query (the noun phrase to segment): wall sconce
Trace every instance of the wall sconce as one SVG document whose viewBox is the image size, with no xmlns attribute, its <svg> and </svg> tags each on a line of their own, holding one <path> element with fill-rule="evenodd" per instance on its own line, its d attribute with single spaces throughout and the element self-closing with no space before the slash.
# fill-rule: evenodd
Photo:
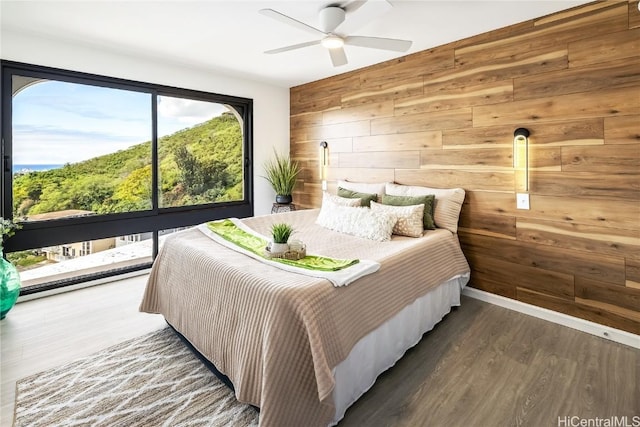
<svg viewBox="0 0 640 427">
<path fill-rule="evenodd" d="M 525 128 L 517 128 L 514 133 L 513 150 L 513 164 L 515 175 L 516 197 L 516 205 L 517 209 L 530 209 L 529 192 L 529 150 L 528 148 L 530 131 Z"/>
<path fill-rule="evenodd" d="M 325 141 L 320 142 L 319 157 L 319 165 L 320 171 L 319 169 L 320 178 L 322 182 L 322 190 L 325 191 L 327 190 L 327 181 L 326 183 L 327 168 L 329 164 L 329 154 L 328 143 Z"/>
</svg>

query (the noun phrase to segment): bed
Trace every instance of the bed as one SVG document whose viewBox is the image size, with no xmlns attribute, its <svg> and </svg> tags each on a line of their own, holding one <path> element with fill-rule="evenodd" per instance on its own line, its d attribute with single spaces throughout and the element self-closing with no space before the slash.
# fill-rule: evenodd
<svg viewBox="0 0 640 427">
<path fill-rule="evenodd" d="M 460 248 L 455 230 L 441 228 L 425 231 L 421 237 L 392 236 L 391 240 L 382 242 L 331 230 L 316 223 L 321 210 L 315 209 L 268 215 L 241 220 L 242 225 L 266 236 L 273 223 L 287 222 L 295 228 L 294 237 L 306 243 L 307 253 L 372 261 L 379 264 L 379 270 L 344 286 L 336 286 L 326 279 L 290 272 L 247 256 L 214 240 L 199 228 L 182 231 L 168 238 L 154 263 L 140 309 L 145 312 L 160 314 L 232 383 L 238 400 L 260 408 L 260 425 L 264 427 L 281 426 L 333 426 L 344 416 L 345 410 L 372 385 L 378 375 L 392 365 L 455 306 L 460 305 L 460 292 L 469 279 L 469 266 Z"/>
</svg>

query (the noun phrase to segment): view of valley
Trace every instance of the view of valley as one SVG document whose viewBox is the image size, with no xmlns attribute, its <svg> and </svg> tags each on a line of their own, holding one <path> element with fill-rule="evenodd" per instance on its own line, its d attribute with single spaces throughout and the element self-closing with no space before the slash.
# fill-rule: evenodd
<svg viewBox="0 0 640 427">
<path fill-rule="evenodd" d="M 117 152 L 43 171 L 16 172 L 13 183 L 13 216 L 25 220 L 36 220 L 43 214 L 73 210 L 85 211 L 89 213 L 102 214 L 151 209 L 151 142 L 147 141 Z M 243 199 L 242 176 L 242 128 L 232 113 L 223 114 L 203 123 L 159 139 L 158 146 L 160 207 L 168 207 L 236 200 Z"/>
</svg>

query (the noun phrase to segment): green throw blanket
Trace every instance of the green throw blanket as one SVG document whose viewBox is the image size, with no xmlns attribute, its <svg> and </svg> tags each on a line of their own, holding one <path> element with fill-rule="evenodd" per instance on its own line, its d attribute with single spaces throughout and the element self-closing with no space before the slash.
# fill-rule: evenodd
<svg viewBox="0 0 640 427">
<path fill-rule="evenodd" d="M 267 258 L 264 254 L 264 250 L 268 242 L 264 239 L 241 229 L 230 220 L 226 219 L 221 221 L 207 222 L 208 229 L 228 241 L 263 258 Z M 269 260 L 289 265 L 311 270 L 326 271 L 337 271 L 348 267 L 358 263 L 357 259 L 351 260 L 337 259 L 313 255 L 308 255 L 299 260 L 291 260 L 280 258 L 268 258 Z"/>
</svg>

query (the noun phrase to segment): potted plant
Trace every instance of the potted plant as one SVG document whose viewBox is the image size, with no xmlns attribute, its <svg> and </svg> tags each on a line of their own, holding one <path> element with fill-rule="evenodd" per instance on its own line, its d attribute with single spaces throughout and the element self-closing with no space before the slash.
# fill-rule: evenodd
<svg viewBox="0 0 640 427">
<path fill-rule="evenodd" d="M 289 156 L 280 155 L 274 148 L 274 158 L 268 161 L 264 165 L 264 169 L 266 173 L 265 179 L 267 179 L 276 193 L 276 203 L 283 204 L 290 204 L 292 201 L 292 192 L 295 185 L 296 179 L 300 171 L 298 163 L 291 160 Z"/>
<path fill-rule="evenodd" d="M 17 229 L 22 227 L 11 220 L 0 217 L 0 305 L 0 320 L 4 318 L 14 305 L 20 292 L 20 278 L 17 269 L 8 261 L 4 257 L 3 242 L 13 235 Z"/>
<path fill-rule="evenodd" d="M 271 230 L 272 237 L 272 241 L 269 246 L 269 251 L 272 253 L 283 253 L 289 250 L 288 240 L 293 232 L 292 226 L 286 223 L 278 223 L 272 225 Z"/>
</svg>

